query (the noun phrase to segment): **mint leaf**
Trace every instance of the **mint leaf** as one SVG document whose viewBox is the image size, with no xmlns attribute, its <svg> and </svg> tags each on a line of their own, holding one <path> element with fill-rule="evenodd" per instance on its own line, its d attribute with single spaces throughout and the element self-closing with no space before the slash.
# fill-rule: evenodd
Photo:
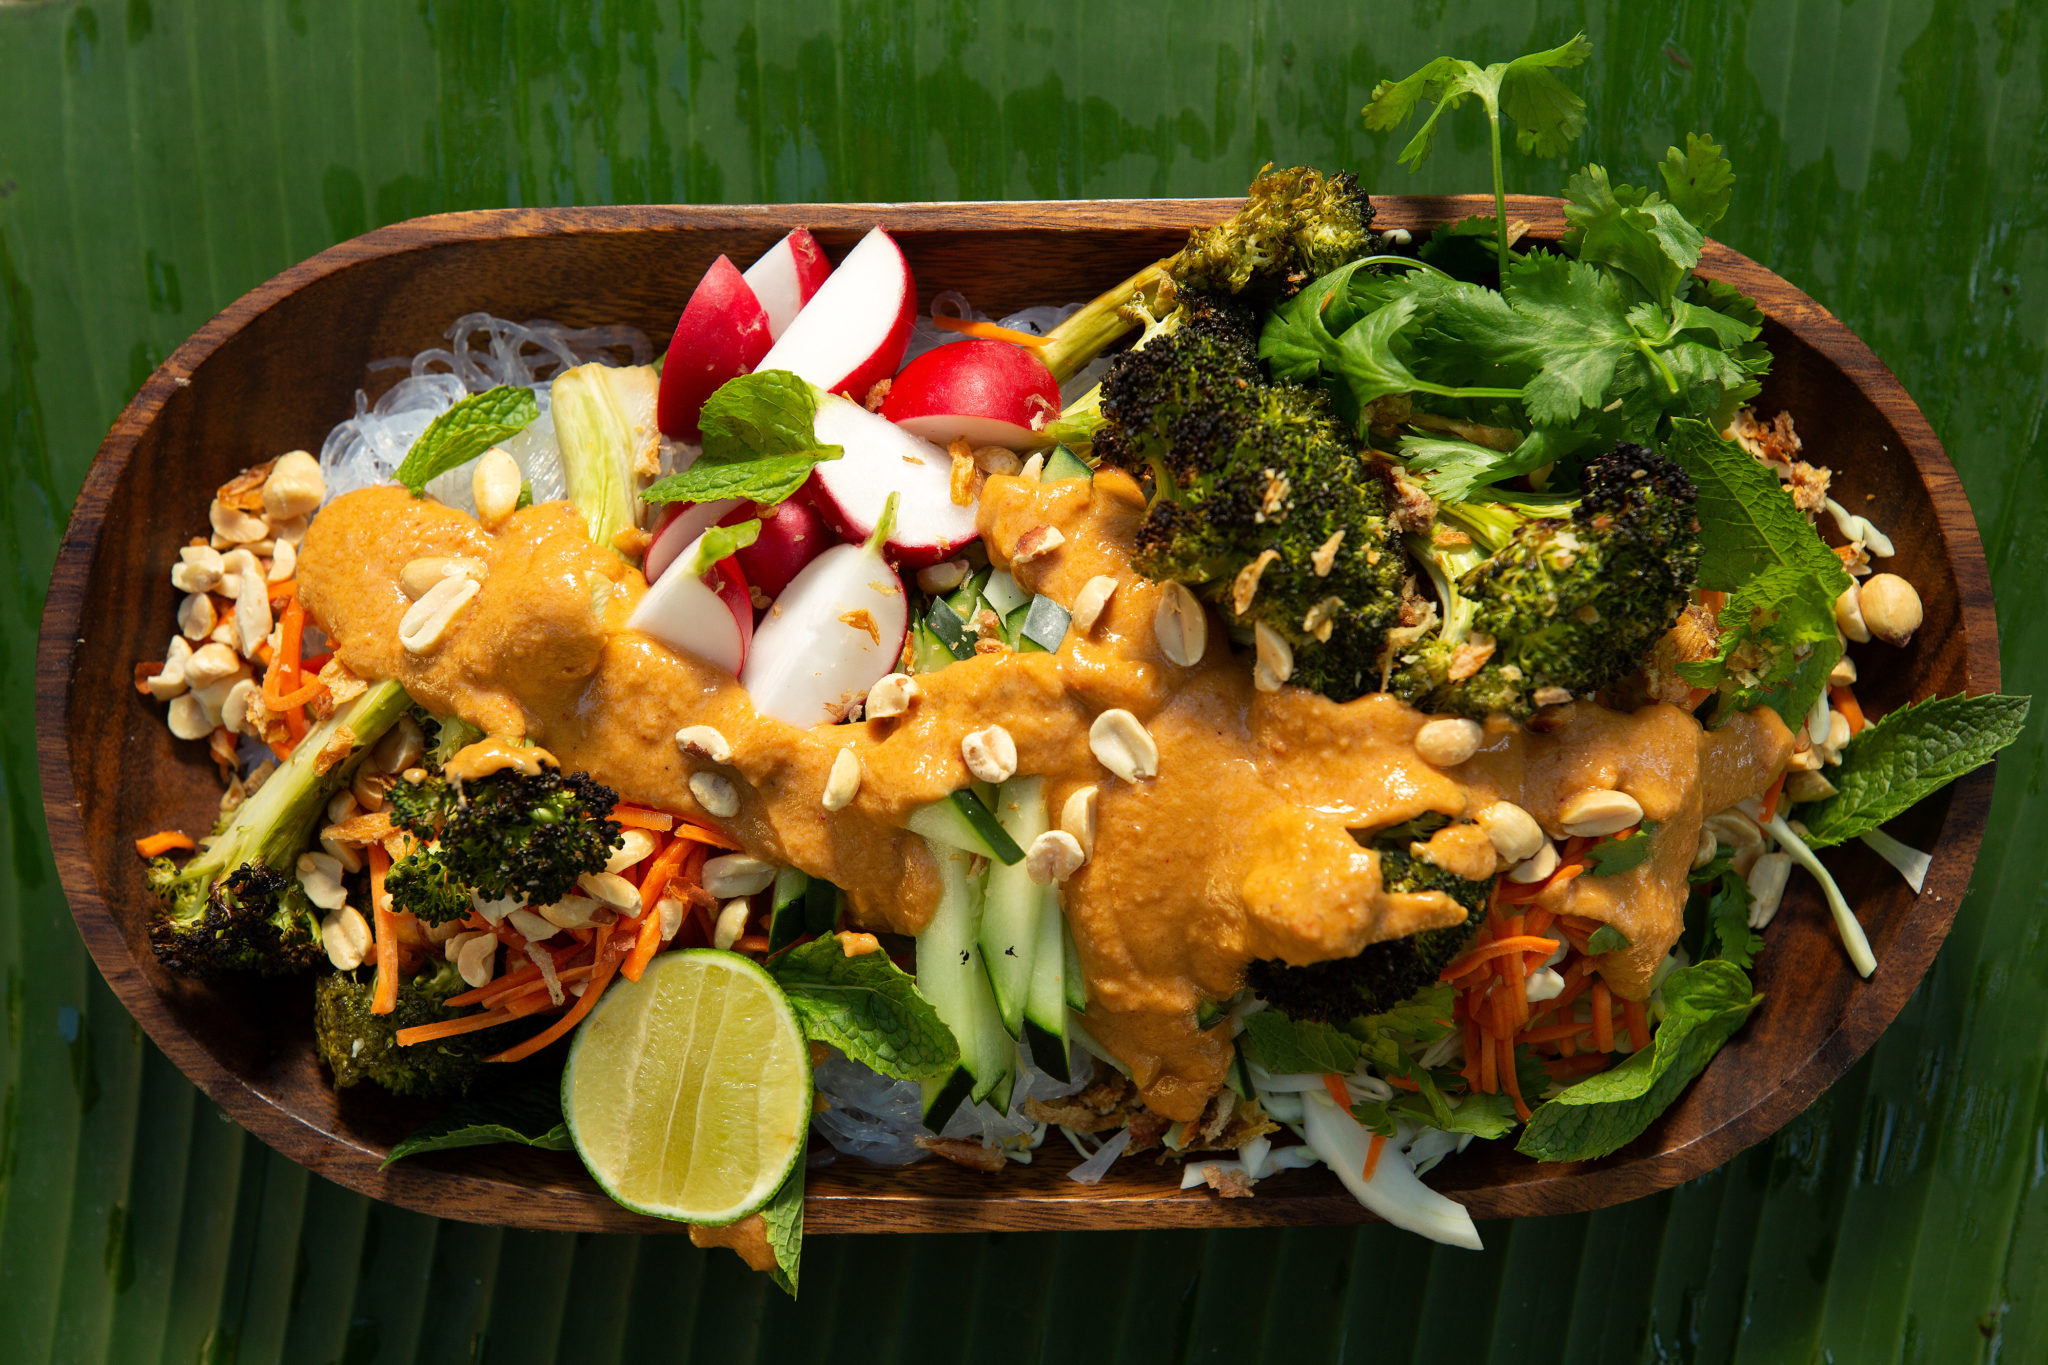
<svg viewBox="0 0 2048 1365">
<path fill-rule="evenodd" d="M 808 1038 L 832 1045 L 852 1059 L 893 1078 L 914 1081 L 937 1080 L 950 1075 L 960 1056 L 957 1041 L 928 1001 L 917 991 L 913 979 L 879 950 L 847 958 L 838 937 L 827 935 L 795 948 L 770 962 L 769 969 L 788 997 Z"/>
<path fill-rule="evenodd" d="M 751 545 L 758 539 L 762 524 L 759 519 L 752 519 L 729 525 L 716 525 L 707 529 L 694 544 L 695 548 L 690 561 L 674 566 L 686 574 L 701 575 L 738 551 Z"/>
<path fill-rule="evenodd" d="M 519 433 L 539 416 L 537 401 L 529 389 L 511 386 L 500 386 L 466 397 L 434 418 L 409 449 L 393 477 L 418 496 L 432 479 L 474 459 L 495 445 Z"/>
<path fill-rule="evenodd" d="M 456 1101 L 441 1114 L 393 1146 L 382 1167 L 419 1153 L 509 1142 L 549 1150 L 569 1150 L 573 1146 L 563 1115 L 558 1084 L 528 1085 Z"/>
<path fill-rule="evenodd" d="M 1516 1147 L 1522 1154 L 1546 1161 L 1590 1160 L 1607 1155 L 1639 1136 L 1692 1081 L 1759 1002 L 1745 973 L 1729 961 L 1712 960 L 1672 972 L 1661 989 L 1666 1013 L 1649 1046 L 1607 1072 L 1591 1076 L 1537 1107 Z"/>
<path fill-rule="evenodd" d="M 1274 1074 L 1327 1073 L 1347 1075 L 1356 1070 L 1365 1051 L 1360 1041 L 1332 1025 L 1310 1021 L 1296 1021 L 1270 1008 L 1246 1016 L 1245 1041 L 1254 1060 Z"/>
<path fill-rule="evenodd" d="M 1650 855 L 1658 822 L 1646 821 L 1634 833 L 1622 838 L 1604 840 L 1591 846 L 1584 855 L 1588 863 L 1587 876 L 1610 876 L 1631 870 L 1641 865 Z"/>
<path fill-rule="evenodd" d="M 1628 950 L 1632 946 L 1629 938 L 1611 924 L 1600 924 L 1588 938 L 1588 952 L 1595 955 Z"/>
<path fill-rule="evenodd" d="M 801 1151 L 783 1185 L 761 1211 L 766 1226 L 767 1240 L 777 1264 L 770 1274 L 774 1282 L 794 1299 L 797 1295 L 803 1232 L 805 1169 L 805 1152 Z"/>
<path fill-rule="evenodd" d="M 1672 146 L 1658 168 L 1665 187 L 1665 196 L 1702 233 L 1710 232 L 1725 214 L 1731 202 L 1734 177 L 1731 166 L 1722 150 L 1710 136 L 1688 133 L 1684 152 Z"/>
<path fill-rule="evenodd" d="M 2030 706 L 2029 697 L 1989 694 L 1933 698 L 1894 710 L 1862 729 L 1844 750 L 1842 764 L 1830 775 L 1838 793 L 1799 812 L 1807 827 L 1806 843 L 1815 848 L 1830 846 L 1871 831 L 1982 764 L 2019 737 Z"/>
<path fill-rule="evenodd" d="M 1825 545 L 1770 470 L 1701 421 L 1683 417 L 1673 422 L 1667 453 L 1681 463 L 1699 491 L 1696 512 L 1700 526 L 1700 588 L 1732 593 L 1721 615 L 1721 648 L 1716 658 L 1679 666 L 1679 672 L 1694 684 L 1721 690 L 1720 715 L 1769 704 L 1793 727 L 1801 723 L 1842 651 L 1834 629 L 1833 602 L 1852 582 L 1838 557 Z"/>
<path fill-rule="evenodd" d="M 819 400 L 816 389 L 794 374 L 777 370 L 740 376 L 725 383 L 707 400 L 699 417 L 703 451 L 690 467 L 656 481 L 641 495 L 646 502 L 707 501 L 728 498 L 752 500 L 765 510 L 785 500 L 801 487 L 818 463 L 842 457 L 844 447 L 819 442 L 814 430 Z"/>
</svg>

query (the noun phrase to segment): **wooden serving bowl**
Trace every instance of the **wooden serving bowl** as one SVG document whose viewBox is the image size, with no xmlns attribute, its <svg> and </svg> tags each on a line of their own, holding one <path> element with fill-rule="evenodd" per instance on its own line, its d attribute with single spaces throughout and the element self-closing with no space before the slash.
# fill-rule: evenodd
<svg viewBox="0 0 2048 1365">
<path fill-rule="evenodd" d="M 386 1150 L 431 1111 L 360 1088 L 338 1097 L 310 1049 L 310 993 L 303 979 L 204 986 L 164 973 L 146 943 L 150 899 L 132 840 L 155 829 L 208 827 L 220 787 L 201 745 L 174 741 L 159 707 L 129 685 L 135 662 L 159 656 L 176 628 L 168 572 L 219 484 L 244 467 L 292 448 L 315 448 L 351 407 L 370 361 L 434 346 L 453 318 L 476 310 L 583 326 L 624 321 L 665 339 L 700 274 L 720 252 L 745 261 L 800 223 L 837 255 L 877 221 L 894 231 L 926 292 L 956 287 L 990 312 L 1090 296 L 1235 209 L 1234 200 L 610 208 L 465 212 L 400 223 L 339 245 L 275 277 L 212 320 L 162 364 L 120 416 L 91 466 L 56 564 L 41 629 L 37 680 L 40 775 L 55 857 L 81 933 L 108 982 L 171 1060 L 242 1124 L 291 1159 L 361 1192 L 434 1215 L 533 1228 L 644 1231 L 677 1226 L 626 1212 L 597 1191 L 572 1154 L 480 1147 L 379 1168 Z M 1638 1141 L 1601 1161 L 1546 1166 L 1486 1143 L 1443 1165 L 1431 1180 L 1486 1218 L 1588 1210 L 1647 1194 L 1703 1173 L 1787 1123 L 1861 1055 L 1914 991 L 1951 924 L 1978 850 L 1993 783 L 1988 770 L 1966 779 L 1899 822 L 1898 834 L 1935 855 L 1922 897 L 1859 845 L 1829 855 L 1881 962 L 1872 981 L 1856 979 L 1810 880 L 1797 878 L 1756 969 L 1766 1002 L 1675 1106 Z M 1976 526 L 1952 466 L 1923 416 L 1884 365 L 1832 315 L 1794 287 L 1736 252 L 1710 242 L 1700 269 L 1757 299 L 1777 362 L 1758 411 L 1791 410 L 1813 460 L 1834 469 L 1837 496 L 1884 527 L 1925 604 L 1926 623 L 1906 650 L 1860 646 L 1862 705 L 1878 713 L 1927 695 L 1996 691 L 2000 670 L 1991 590 Z M 1092 1187 L 1065 1178 L 1076 1158 L 1063 1142 L 1048 1142 L 1034 1165 L 987 1176 L 936 1161 L 896 1170 L 844 1159 L 810 1174 L 807 1224 L 813 1231 L 1128 1228 L 1355 1222 L 1369 1217 L 1325 1170 L 1280 1174 L 1240 1201 L 1178 1189 L 1179 1167 L 1129 1159 Z M 1381 199 L 1381 226 L 1422 230 L 1493 207 L 1481 197 Z M 1564 230 L 1558 200 L 1526 198 L 1509 204 L 1540 240 Z"/>
</svg>

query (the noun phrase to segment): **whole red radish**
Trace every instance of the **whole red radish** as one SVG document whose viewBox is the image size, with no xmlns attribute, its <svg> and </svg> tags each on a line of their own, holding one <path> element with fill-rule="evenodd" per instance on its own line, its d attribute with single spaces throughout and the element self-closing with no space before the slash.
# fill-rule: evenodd
<svg viewBox="0 0 2048 1365">
<path fill-rule="evenodd" d="M 729 379 L 750 372 L 774 346 L 768 315 L 743 276 L 727 257 L 720 255 L 706 271 L 679 320 L 663 365 L 657 403 L 657 421 L 662 432 L 673 439 L 694 442 L 700 439 L 698 417 L 705 400 Z"/>
<path fill-rule="evenodd" d="M 766 312 L 771 336 L 779 339 L 807 301 L 818 292 L 833 268 L 808 230 L 798 226 L 749 266 L 743 275 Z"/>
<path fill-rule="evenodd" d="M 737 675 L 746 663 L 753 638 L 754 610 L 744 573 L 734 555 L 708 563 L 702 535 L 688 545 L 638 603 L 628 621 L 628 627 L 648 635 L 677 652 L 691 654 Z"/>
<path fill-rule="evenodd" d="M 770 599 L 779 597 L 788 584 L 811 560 L 839 541 L 823 518 L 808 503 L 793 497 L 765 511 L 750 503 L 734 507 L 721 518 L 727 524 L 758 517 L 762 525 L 756 541 L 736 552 L 749 584 Z"/>
<path fill-rule="evenodd" d="M 1059 384 L 1047 367 L 1028 349 L 1008 342 L 975 338 L 942 345 L 916 358 L 893 380 L 880 414 L 941 447 L 962 436 L 974 444 L 1025 450 L 1052 444 L 1043 431 L 1061 410 Z"/>
<path fill-rule="evenodd" d="M 915 316 L 915 286 L 906 260 L 894 240 L 878 226 L 863 238 L 831 274 L 755 368 L 791 371 L 827 392 L 846 394 L 863 401 L 874 383 L 895 374 L 907 346 Z"/>
</svg>

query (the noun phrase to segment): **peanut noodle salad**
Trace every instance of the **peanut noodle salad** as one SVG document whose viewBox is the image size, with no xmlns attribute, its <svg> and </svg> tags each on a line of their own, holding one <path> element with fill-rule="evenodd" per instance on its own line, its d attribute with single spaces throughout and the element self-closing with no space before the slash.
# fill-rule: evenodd
<svg viewBox="0 0 2048 1365">
<path fill-rule="evenodd" d="M 731 1248 L 796 1292 L 805 1169 L 836 1159 L 900 1165 L 936 1158 L 990 1174 L 1068 1146 L 1081 1183 L 1145 1152 L 1180 1166 L 1182 1187 L 1243 1199 L 1278 1172 L 1325 1165 L 1372 1215 L 1441 1242 L 1478 1248 L 1472 1217 L 1422 1178 L 1479 1138 L 1546 1162 L 1596 1159 L 1640 1136 L 1761 1002 L 1748 976 L 1796 869 L 1819 882 L 1849 965 L 1869 976 L 1871 946 L 1816 850 L 1860 839 L 1918 890 L 1930 860 L 1879 828 L 2015 738 L 2026 698 L 1949 696 L 1866 716 L 1858 670 L 1886 669 L 1923 617 L 1880 497 L 1852 509 L 1831 498 L 1828 431 L 1754 406 L 1771 363 L 1753 301 L 1693 271 L 1737 184 L 1720 146 L 1694 133 L 1636 188 L 1589 164 L 1566 180 L 1563 240 L 1538 245 L 1505 212 L 1501 117 L 1524 153 L 1566 155 L 1586 121 L 1564 75 L 1591 51 L 1584 39 L 1489 68 L 1445 57 L 1373 91 L 1367 126 L 1391 129 L 1432 105 L 1401 159 L 1419 165 L 1445 112 L 1477 100 L 1493 125 L 1495 211 L 1417 237 L 1375 228 L 1373 203 L 1351 175 L 1267 167 L 1238 211 L 1124 281 L 1075 280 L 1092 301 L 983 318 L 972 279 L 919 280 L 882 224 L 835 263 L 799 228 L 742 270 L 721 255 L 699 279 L 664 352 L 636 329 L 462 316 L 438 348 L 369 367 L 373 388 L 315 452 L 283 452 L 230 479 L 170 569 L 179 633 L 135 677 L 179 739 L 206 745 L 227 787 L 212 831 L 147 834 L 154 949 L 168 969 L 202 978 L 289 974 L 309 982 L 318 1052 L 334 1083 L 445 1101 L 391 1157 L 500 1140 L 574 1151 L 611 1197 Z"/>
</svg>

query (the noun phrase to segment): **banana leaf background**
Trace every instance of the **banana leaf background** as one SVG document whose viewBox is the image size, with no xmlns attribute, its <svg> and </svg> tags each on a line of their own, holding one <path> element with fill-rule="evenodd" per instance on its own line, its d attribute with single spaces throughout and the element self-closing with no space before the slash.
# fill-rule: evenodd
<svg viewBox="0 0 2048 1365">
<path fill-rule="evenodd" d="M 2039 727 L 2008 752 L 1974 888 L 1929 979 L 1872 1055 L 1774 1140 L 1678 1191 L 1593 1215 L 1486 1225 L 1484 1254 L 1437 1248 L 1386 1229 L 812 1239 L 799 1303 L 687 1239 L 548 1236 L 439 1222 L 347 1194 L 269 1151 L 229 1122 L 149 1045 L 88 962 L 49 863 L 34 765 L 31 670 L 43 588 L 71 502 L 106 426 L 157 362 L 211 314 L 277 270 L 366 228 L 433 211 L 508 205 L 1230 194 L 1267 160 L 1354 168 L 1376 193 L 1479 190 L 1489 182 L 1480 115 L 1452 115 L 1432 163 L 1412 177 L 1358 116 L 1373 83 L 1443 52 L 1494 61 L 1588 31 L 1590 128 L 1577 153 L 1635 183 L 1689 129 L 1727 143 L 1741 180 L 1723 237 L 1837 311 L 1899 374 L 1949 446 L 1982 525 L 1999 599 L 2008 692 L 2048 683 L 2048 539 L 2033 536 L 2048 497 L 2048 305 L 2048 13 L 1995 0 L 1712 0 L 1539 5 L 881 0 L 796 4 L 631 0 L 562 8 L 487 0 L 102 0 L 97 4 L 0 2 L 0 520 L 12 566 L 0 602 L 0 1359 L 11 1362 L 716 1360 L 1233 1361 L 2033 1361 L 2048 1358 L 2048 951 Z M 1569 168 L 1510 153 L 1509 188 L 1554 193 Z"/>
</svg>

